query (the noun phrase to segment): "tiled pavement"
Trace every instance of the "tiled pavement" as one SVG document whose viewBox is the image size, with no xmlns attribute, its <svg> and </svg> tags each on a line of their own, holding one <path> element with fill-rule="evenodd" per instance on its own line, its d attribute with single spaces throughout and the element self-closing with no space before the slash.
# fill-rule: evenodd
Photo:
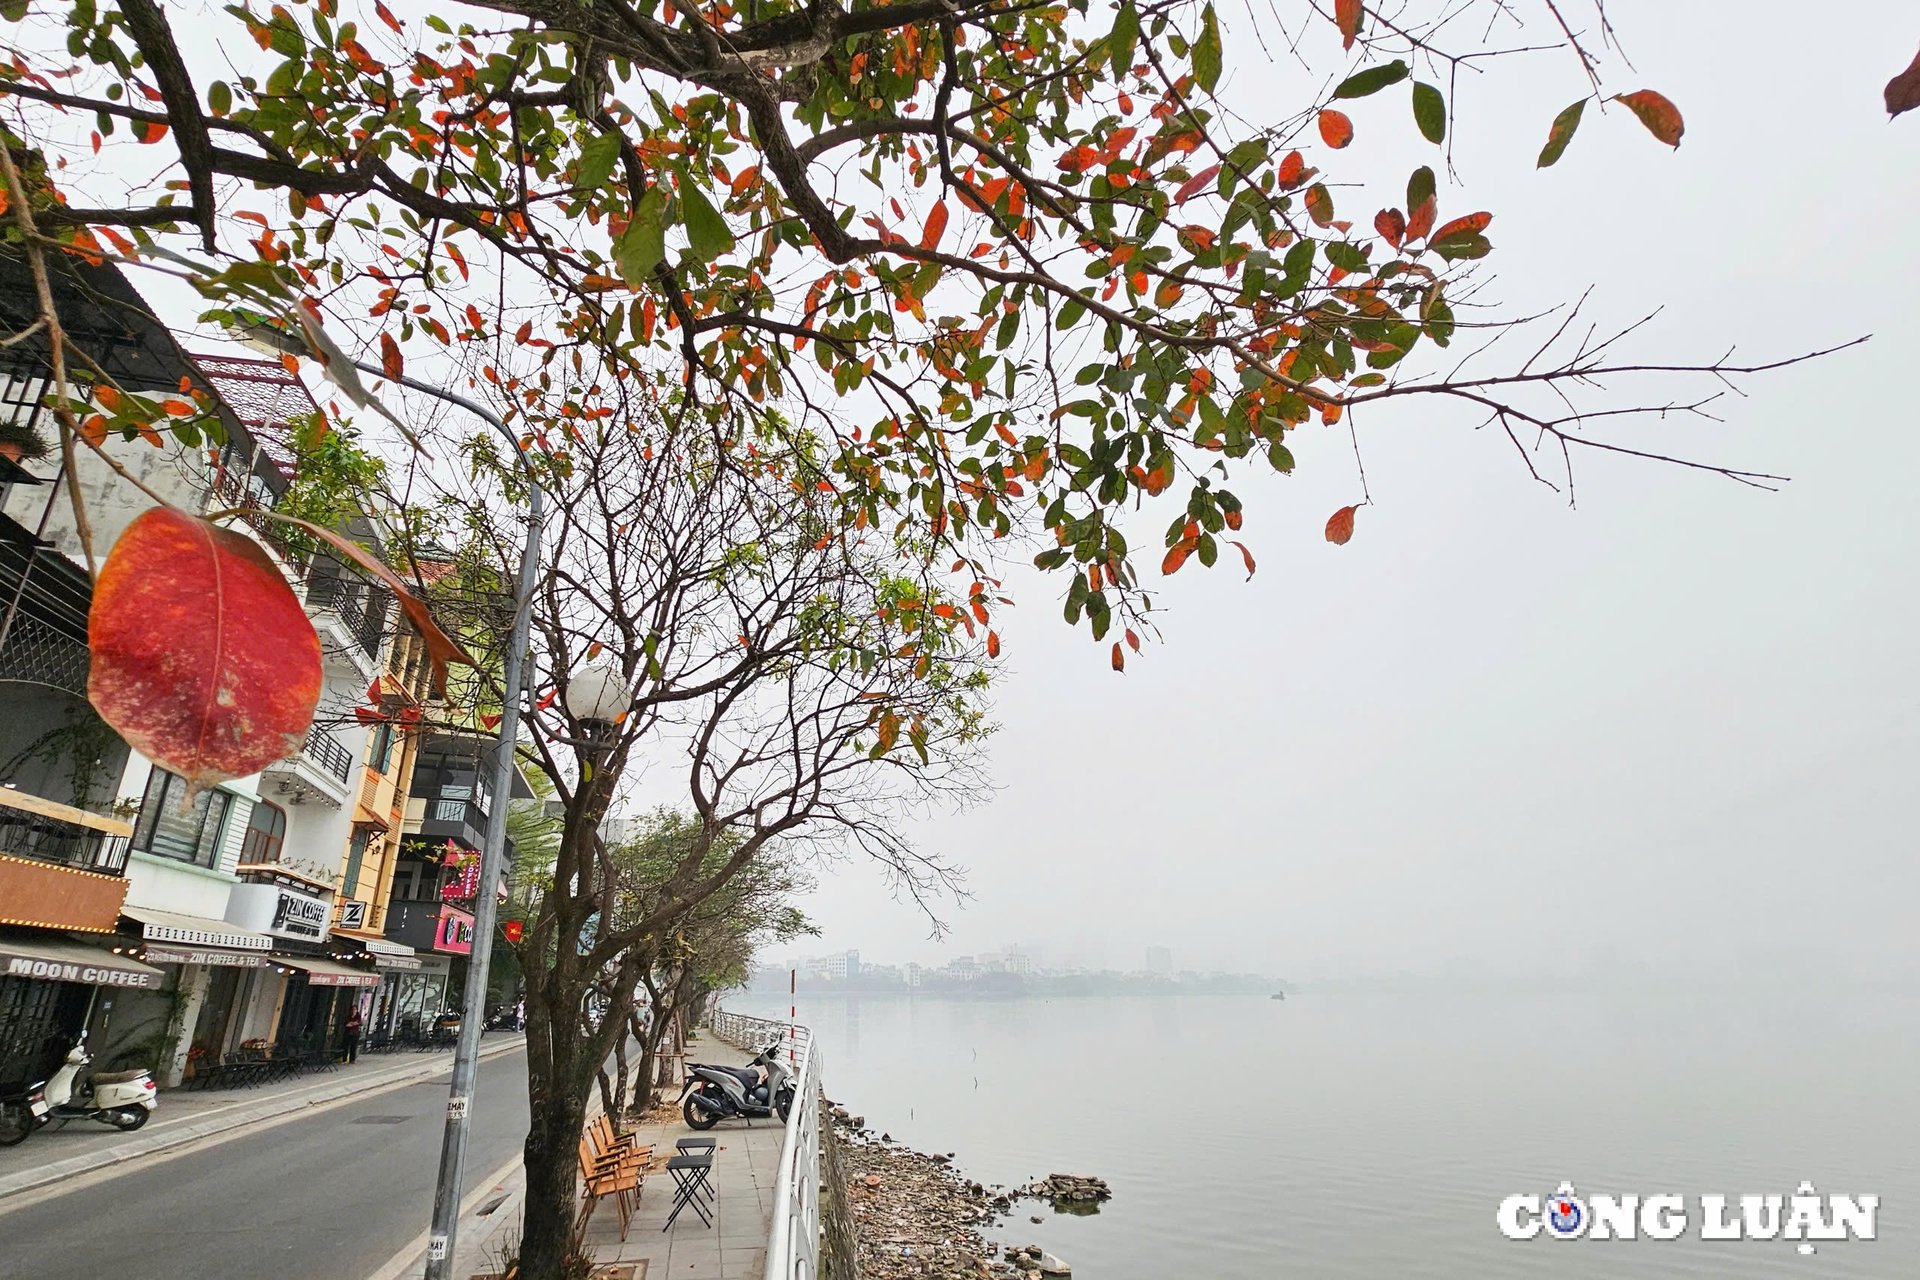
<svg viewBox="0 0 1920 1280">
<path fill-rule="evenodd" d="M 636 1141 L 654 1146 L 656 1166 L 648 1175 L 625 1241 L 620 1240 L 618 1210 L 610 1198 L 596 1208 L 586 1234 L 587 1244 L 600 1265 L 646 1261 L 645 1280 L 759 1280 L 763 1276 L 776 1176 L 785 1131 L 776 1118 L 752 1121 L 728 1120 L 702 1135 L 716 1140 L 711 1180 L 717 1194 L 708 1211 L 715 1223 L 707 1228 L 691 1206 L 682 1211 L 670 1230 L 663 1230 L 676 1191 L 672 1176 L 660 1165 L 674 1152 L 676 1141 L 694 1134 L 683 1122 L 639 1127 Z M 742 1063 L 750 1056 L 722 1045 L 707 1035 L 693 1050 L 702 1060 Z"/>
</svg>

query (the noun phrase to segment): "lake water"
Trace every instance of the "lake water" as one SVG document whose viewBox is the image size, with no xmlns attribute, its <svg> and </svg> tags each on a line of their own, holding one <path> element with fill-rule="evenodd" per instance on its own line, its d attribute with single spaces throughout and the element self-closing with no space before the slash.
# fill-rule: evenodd
<svg viewBox="0 0 1920 1280">
<path fill-rule="evenodd" d="M 1688 996 L 1299 995 L 1280 1003 L 1257 997 L 1006 999 L 800 997 L 800 1016 L 821 1037 L 828 1095 L 918 1149 L 953 1153 L 970 1177 L 1011 1185 L 1060 1171 L 1105 1177 L 1115 1197 L 1096 1217 L 1057 1215 L 1030 1201 L 997 1234 L 1002 1241 L 1039 1243 L 1072 1262 L 1077 1280 L 1501 1278 L 1920 1277 L 1920 998 L 1901 996 L 1706 992 Z M 1495 1227 L 1496 1206 L 1512 1193 L 1550 1194 L 1565 1179 L 1582 1192 L 1682 1194 L 1696 1222 L 1700 1194 L 1791 1193 L 1805 1179 L 1821 1191 L 1880 1195 L 1879 1240 L 1821 1243 L 1810 1257 L 1783 1241 L 1648 1241 L 1507 1241 Z M 785 1018 L 787 998 L 733 995 L 728 1009 Z"/>
</svg>

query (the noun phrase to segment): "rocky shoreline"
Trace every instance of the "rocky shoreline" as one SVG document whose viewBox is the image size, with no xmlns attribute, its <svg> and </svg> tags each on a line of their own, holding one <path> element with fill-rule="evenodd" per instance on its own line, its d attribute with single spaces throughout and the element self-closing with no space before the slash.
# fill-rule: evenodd
<svg viewBox="0 0 1920 1280">
<path fill-rule="evenodd" d="M 828 1114 L 840 1146 L 847 1204 L 858 1238 L 858 1276 L 860 1280 L 1041 1280 L 1072 1275 L 1068 1264 L 1033 1245 L 1005 1245 L 990 1238 L 987 1232 L 1012 1215 L 1021 1199 L 1041 1199 L 1062 1207 L 1093 1209 L 1112 1194 L 1101 1179 L 1059 1174 L 1021 1187 L 989 1186 L 965 1177 L 954 1165 L 952 1153 L 922 1154 L 866 1127 L 865 1119 L 830 1104 Z"/>
</svg>

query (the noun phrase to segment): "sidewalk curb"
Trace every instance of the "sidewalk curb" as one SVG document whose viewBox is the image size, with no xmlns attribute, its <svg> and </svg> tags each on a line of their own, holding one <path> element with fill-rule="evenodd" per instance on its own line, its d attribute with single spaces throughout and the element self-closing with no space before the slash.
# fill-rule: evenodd
<svg viewBox="0 0 1920 1280">
<path fill-rule="evenodd" d="M 0 1206 L 11 1198 L 71 1178 L 175 1150 L 214 1137 L 268 1121 L 283 1121 L 350 1098 L 363 1097 L 449 1073 L 452 1059 L 437 1058 L 383 1077 L 339 1081 L 294 1099 L 286 1098 L 235 1108 L 204 1120 L 184 1123 L 167 1130 L 0 1178 Z M 479 1059 L 484 1060 L 525 1048 L 523 1039 L 482 1047 Z"/>
<path fill-rule="evenodd" d="M 520 1209 L 525 1190 L 525 1169 L 519 1154 L 494 1171 L 463 1199 L 457 1229 L 458 1243 L 449 1272 L 456 1277 L 478 1274 L 499 1254 L 501 1238 L 520 1226 Z M 424 1232 L 404 1246 L 367 1280 L 397 1280 L 424 1272 L 429 1234 Z"/>
</svg>

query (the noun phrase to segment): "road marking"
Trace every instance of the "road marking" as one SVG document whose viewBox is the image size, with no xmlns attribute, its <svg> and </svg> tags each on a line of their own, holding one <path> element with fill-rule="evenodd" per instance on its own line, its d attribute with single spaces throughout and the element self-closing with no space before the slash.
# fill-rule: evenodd
<svg viewBox="0 0 1920 1280">
<path fill-rule="evenodd" d="M 424 1231 L 410 1241 L 385 1264 L 371 1275 L 367 1280 L 400 1280 L 415 1263 L 425 1263 L 430 1243 L 430 1232 Z M 500 1186 L 522 1163 L 523 1154 L 517 1153 L 483 1180 L 461 1201 L 459 1217 L 465 1219 L 472 1216 L 480 1204 Z"/>
</svg>

